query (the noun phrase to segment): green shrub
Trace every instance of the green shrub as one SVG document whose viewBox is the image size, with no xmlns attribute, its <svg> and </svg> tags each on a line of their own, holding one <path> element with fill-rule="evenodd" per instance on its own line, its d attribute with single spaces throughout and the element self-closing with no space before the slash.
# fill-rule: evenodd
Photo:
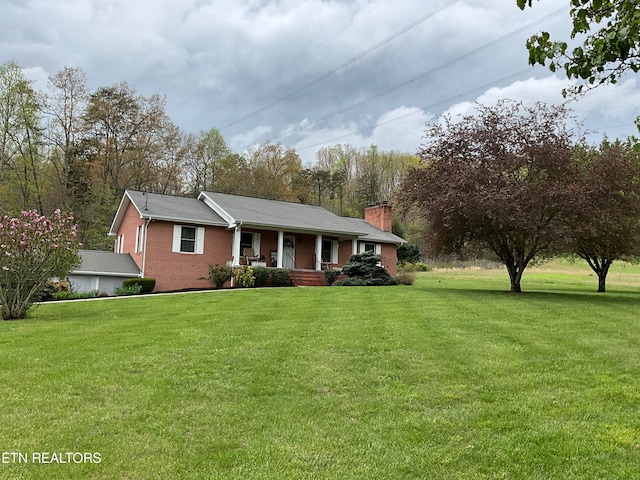
<svg viewBox="0 0 640 480">
<path fill-rule="evenodd" d="M 415 265 L 418 272 L 427 272 L 432 270 L 433 268 L 431 265 L 423 263 L 418 263 Z"/>
<path fill-rule="evenodd" d="M 115 290 L 115 294 L 116 296 L 120 296 L 133 295 L 140 294 L 142 289 L 142 286 L 138 284 L 134 284 L 127 286 L 117 287 Z"/>
<path fill-rule="evenodd" d="M 151 293 L 155 286 L 156 280 L 153 278 L 133 278 L 129 279 L 124 279 L 122 286 L 124 287 L 128 287 L 136 285 L 140 285 L 140 293 Z"/>
<path fill-rule="evenodd" d="M 223 288 L 224 284 L 229 281 L 230 281 L 233 276 L 233 269 L 228 266 L 221 266 L 217 265 L 209 265 L 209 275 L 208 279 L 215 289 Z"/>
<path fill-rule="evenodd" d="M 333 285 L 336 286 L 365 286 L 365 282 L 364 279 L 356 277 L 349 277 L 341 280 L 337 280 Z"/>
<path fill-rule="evenodd" d="M 329 269 L 324 271 L 324 274 L 326 279 L 327 285 L 333 285 L 340 275 L 342 273 L 341 270 L 335 269 Z"/>
<path fill-rule="evenodd" d="M 276 269 L 272 271 L 273 287 L 280 287 L 291 286 L 290 270 L 286 269 Z"/>
<path fill-rule="evenodd" d="M 51 300 L 65 300 L 78 299 L 95 298 L 99 296 L 98 290 L 93 290 L 89 292 L 74 292 L 66 291 L 54 292 L 52 295 Z"/>
<path fill-rule="evenodd" d="M 69 282 L 65 281 L 47 281 L 36 297 L 38 301 L 46 301 L 54 299 L 54 294 L 62 292 L 70 292 L 70 286 Z"/>
<path fill-rule="evenodd" d="M 397 249 L 397 260 L 399 264 L 411 263 L 415 263 L 421 261 L 421 254 L 419 246 L 411 243 L 407 243 L 400 245 Z"/>
<path fill-rule="evenodd" d="M 253 272 L 255 280 L 255 287 L 262 287 L 266 286 L 271 275 L 270 269 L 266 267 L 253 267 Z"/>
<path fill-rule="evenodd" d="M 235 277 L 237 286 L 244 288 L 250 288 L 255 286 L 255 278 L 252 267 L 248 265 L 244 265 L 241 269 L 237 271 Z"/>
<path fill-rule="evenodd" d="M 348 263 L 342 268 L 342 272 L 349 277 L 361 279 L 364 285 L 397 285 L 397 283 L 381 265 L 381 256 L 366 251 L 365 253 L 353 255 L 350 258 Z"/>
</svg>

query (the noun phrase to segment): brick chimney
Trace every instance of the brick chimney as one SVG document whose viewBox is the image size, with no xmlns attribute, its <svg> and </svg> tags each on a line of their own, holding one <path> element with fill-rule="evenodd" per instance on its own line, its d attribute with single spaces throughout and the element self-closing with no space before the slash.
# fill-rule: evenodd
<svg viewBox="0 0 640 480">
<path fill-rule="evenodd" d="M 391 232 L 392 230 L 392 207 L 386 201 L 382 201 L 370 206 L 365 209 L 365 220 L 366 222 L 375 226 L 384 231 Z"/>
</svg>

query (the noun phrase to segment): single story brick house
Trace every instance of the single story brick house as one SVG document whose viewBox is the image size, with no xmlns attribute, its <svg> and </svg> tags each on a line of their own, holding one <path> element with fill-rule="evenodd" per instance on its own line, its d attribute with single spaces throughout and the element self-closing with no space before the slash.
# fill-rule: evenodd
<svg viewBox="0 0 640 480">
<path fill-rule="evenodd" d="M 365 219 L 340 217 L 318 206 L 202 191 L 197 199 L 127 190 L 124 194 L 112 224 L 109 234 L 115 237 L 115 253 L 129 254 L 140 270 L 140 276 L 156 278 L 155 292 L 208 287 L 208 265 L 224 265 L 239 266 L 248 264 L 322 273 L 325 268 L 341 268 L 353 253 L 372 251 L 382 256 L 382 265 L 394 276 L 396 272 L 397 246 L 406 242 L 391 232 L 392 218 L 391 206 L 383 202 L 365 209 Z"/>
</svg>

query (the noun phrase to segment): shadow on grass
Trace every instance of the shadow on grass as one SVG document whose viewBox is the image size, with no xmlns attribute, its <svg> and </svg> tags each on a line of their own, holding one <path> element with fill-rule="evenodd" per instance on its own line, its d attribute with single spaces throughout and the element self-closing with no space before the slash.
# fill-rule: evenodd
<svg viewBox="0 0 640 480">
<path fill-rule="evenodd" d="M 613 290 L 604 293 L 600 293 L 593 291 L 582 290 L 568 291 L 564 290 L 552 291 L 544 291 L 536 290 L 514 293 L 507 290 L 499 290 L 483 288 L 462 288 L 438 287 L 435 289 L 424 286 L 420 289 L 429 290 L 434 290 L 456 295 L 481 297 L 490 298 L 503 297 L 515 300 L 549 300 L 556 301 L 561 300 L 574 301 L 582 303 L 586 302 L 601 305 L 630 305 L 640 307 L 640 291 L 636 290 Z"/>
</svg>

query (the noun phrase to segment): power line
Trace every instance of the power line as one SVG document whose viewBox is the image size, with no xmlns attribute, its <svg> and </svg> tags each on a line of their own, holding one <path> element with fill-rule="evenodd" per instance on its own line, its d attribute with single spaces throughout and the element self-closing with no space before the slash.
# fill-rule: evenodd
<svg viewBox="0 0 640 480">
<path fill-rule="evenodd" d="M 324 120 L 334 115 L 337 115 L 394 91 L 407 86 L 432 74 L 444 69 L 483 51 L 496 45 L 512 37 L 525 31 L 530 28 L 546 21 L 570 9 L 567 7 L 556 11 L 536 21 L 526 25 L 478 48 L 464 54 L 452 60 L 438 66 L 432 69 L 422 73 L 404 82 L 379 93 L 373 96 L 346 107 L 333 113 L 320 118 L 319 121 Z"/>
<path fill-rule="evenodd" d="M 298 94 L 319 83 L 323 80 L 335 74 L 391 41 L 450 6 L 458 0 L 450 0 L 401 29 L 390 36 L 372 46 L 335 68 L 327 72 L 309 83 L 286 95 L 244 116 L 221 127 L 220 131 L 248 119 Z"/>
<path fill-rule="evenodd" d="M 523 32 L 567 11 L 570 7 L 564 7 L 541 18 L 481 46 L 477 48 L 436 67 L 422 73 L 406 81 L 365 99 L 338 110 L 319 118 L 315 121 L 322 121 L 334 116 L 345 112 L 353 108 L 360 106 L 385 95 L 392 92 L 410 85 L 432 74 L 445 69 L 455 64 L 467 59 L 508 39 Z M 279 135 L 269 140 L 275 140 L 283 136 Z M 530 67 L 527 71 L 531 71 Z"/>
<path fill-rule="evenodd" d="M 500 82 L 518 77 L 524 73 L 532 71 L 532 68 L 528 68 L 496 80 L 474 88 L 462 93 L 425 106 L 418 107 L 421 111 L 426 111 L 434 107 L 444 103 L 452 102 L 477 91 L 486 89 Z M 337 137 L 331 138 L 315 144 L 295 148 L 297 152 L 328 144 L 352 135 L 377 126 L 389 124 L 410 116 L 416 113 L 414 111 L 390 119 L 383 122 L 377 122 L 374 124 L 369 124 L 363 127 L 356 129 L 350 131 Z"/>
</svg>

